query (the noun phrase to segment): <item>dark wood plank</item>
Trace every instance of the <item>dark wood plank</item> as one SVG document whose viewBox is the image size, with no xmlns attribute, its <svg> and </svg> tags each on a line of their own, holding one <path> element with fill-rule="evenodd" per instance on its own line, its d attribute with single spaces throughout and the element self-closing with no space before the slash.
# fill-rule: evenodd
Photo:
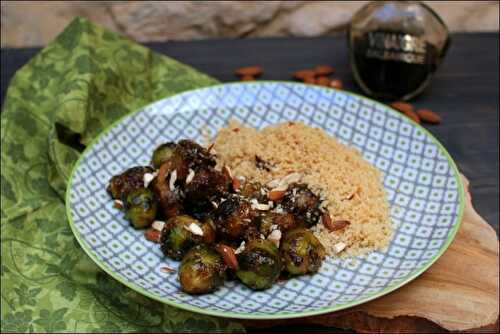
<svg viewBox="0 0 500 334">
<path fill-rule="evenodd" d="M 418 107 L 426 107 L 438 111 L 443 117 L 444 121 L 442 125 L 426 127 L 444 144 L 461 169 L 471 181 L 473 200 L 478 212 L 498 231 L 499 212 L 498 208 L 499 194 L 498 174 L 499 170 L 498 156 L 499 152 L 498 134 L 499 78 L 499 35 L 495 33 L 477 33 L 473 34 L 455 34 L 448 55 L 428 89 L 413 102 Z M 336 68 L 336 75 L 344 81 L 346 89 L 358 92 L 351 75 L 347 54 L 347 43 L 345 37 L 321 37 L 317 38 L 277 38 L 255 39 L 219 39 L 187 42 L 148 43 L 146 46 L 188 64 L 224 82 L 236 81 L 233 71 L 238 67 L 255 64 L 263 66 L 265 71 L 262 79 L 273 80 L 289 80 L 294 71 L 320 64 L 330 64 Z M 1 56 L 1 93 L 2 105 L 8 83 L 17 69 L 27 62 L 40 49 L 30 48 L 28 49 L 3 49 Z"/>
</svg>

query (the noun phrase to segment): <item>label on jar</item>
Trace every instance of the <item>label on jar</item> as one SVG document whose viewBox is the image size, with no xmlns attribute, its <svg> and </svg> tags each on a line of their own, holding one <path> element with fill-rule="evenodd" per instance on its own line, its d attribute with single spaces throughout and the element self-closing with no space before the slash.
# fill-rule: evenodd
<svg viewBox="0 0 500 334">
<path fill-rule="evenodd" d="M 368 33 L 368 47 L 365 54 L 367 58 L 373 58 L 385 60 L 392 60 L 415 64 L 424 64 L 426 60 L 426 43 L 424 39 L 409 34 L 389 32 L 374 31 Z"/>
</svg>

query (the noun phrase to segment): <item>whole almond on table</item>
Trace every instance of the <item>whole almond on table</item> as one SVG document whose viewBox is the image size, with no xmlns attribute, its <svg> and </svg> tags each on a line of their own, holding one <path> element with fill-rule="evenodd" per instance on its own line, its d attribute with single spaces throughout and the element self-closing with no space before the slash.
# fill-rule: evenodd
<svg viewBox="0 0 500 334">
<path fill-rule="evenodd" d="M 343 84 L 341 80 L 339 79 L 334 79 L 330 81 L 329 84 L 330 87 L 338 89 L 342 89 L 343 88 Z"/>
<path fill-rule="evenodd" d="M 391 107 L 399 111 L 404 113 L 408 111 L 413 112 L 414 110 L 413 105 L 412 105 L 409 103 L 401 101 L 397 101 L 390 104 Z"/>
<path fill-rule="evenodd" d="M 321 77 L 316 78 L 316 84 L 322 86 L 329 86 L 331 81 L 328 77 L 324 76 L 319 76 Z"/>
<path fill-rule="evenodd" d="M 294 72 L 293 77 L 298 80 L 305 81 L 305 79 L 313 78 L 317 75 L 316 74 L 313 70 L 305 69 L 306 70 L 302 70 Z"/>
<path fill-rule="evenodd" d="M 412 110 L 405 110 L 407 111 L 403 111 L 403 114 L 417 123 L 420 124 L 420 118 L 418 114 Z"/>
<path fill-rule="evenodd" d="M 263 73 L 263 71 L 262 67 L 258 66 L 249 66 L 245 67 L 242 67 L 235 70 L 235 74 L 238 76 L 244 77 L 245 76 L 250 76 L 254 77 L 259 76 Z"/>
<path fill-rule="evenodd" d="M 313 77 L 307 77 L 304 79 L 303 80 L 304 83 L 312 84 L 316 84 L 316 79 Z"/>
<path fill-rule="evenodd" d="M 421 120 L 423 122 L 431 124 L 439 124 L 441 121 L 441 117 L 436 113 L 429 109 L 418 109 L 416 113 L 418 113 L 417 114 Z"/>
<path fill-rule="evenodd" d="M 327 76 L 333 73 L 334 73 L 334 68 L 328 65 L 319 65 L 314 68 L 314 71 L 317 76 Z"/>
<path fill-rule="evenodd" d="M 254 81 L 255 79 L 255 77 L 250 75 L 245 75 L 241 77 L 241 81 Z"/>
</svg>

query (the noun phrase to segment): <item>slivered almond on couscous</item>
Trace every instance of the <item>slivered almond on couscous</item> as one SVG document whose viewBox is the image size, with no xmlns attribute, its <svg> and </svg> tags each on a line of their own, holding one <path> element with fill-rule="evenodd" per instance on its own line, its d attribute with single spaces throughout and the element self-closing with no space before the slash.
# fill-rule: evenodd
<svg viewBox="0 0 500 334">
<path fill-rule="evenodd" d="M 323 224 L 318 224 L 310 228 L 331 255 L 339 254 L 352 256 L 387 247 L 392 236 L 392 229 L 389 213 L 389 205 L 382 183 L 380 171 L 363 158 L 359 151 L 343 144 L 320 129 L 311 127 L 299 122 L 288 122 L 258 130 L 245 126 L 232 120 L 228 127 L 220 130 L 215 139 L 214 149 L 217 153 L 217 164 L 223 166 L 229 166 L 233 175 L 256 181 L 275 189 L 272 196 L 281 196 L 280 189 L 288 177 L 291 181 L 304 183 L 322 199 L 322 206 L 328 210 L 330 216 L 321 219 L 330 219 L 329 223 L 339 228 L 329 229 Z"/>
</svg>

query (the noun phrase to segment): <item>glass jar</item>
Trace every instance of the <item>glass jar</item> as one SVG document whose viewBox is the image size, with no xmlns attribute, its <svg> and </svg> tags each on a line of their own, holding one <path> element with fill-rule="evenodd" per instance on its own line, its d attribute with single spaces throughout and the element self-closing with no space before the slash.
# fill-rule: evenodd
<svg viewBox="0 0 500 334">
<path fill-rule="evenodd" d="M 377 1 L 369 3 L 360 9 L 352 18 L 349 30 L 349 53 L 351 66 L 356 82 L 365 94 L 384 100 L 408 100 L 418 95 L 426 88 L 445 55 L 450 43 L 449 33 L 445 24 L 433 10 L 423 3 L 412 1 Z"/>
</svg>

